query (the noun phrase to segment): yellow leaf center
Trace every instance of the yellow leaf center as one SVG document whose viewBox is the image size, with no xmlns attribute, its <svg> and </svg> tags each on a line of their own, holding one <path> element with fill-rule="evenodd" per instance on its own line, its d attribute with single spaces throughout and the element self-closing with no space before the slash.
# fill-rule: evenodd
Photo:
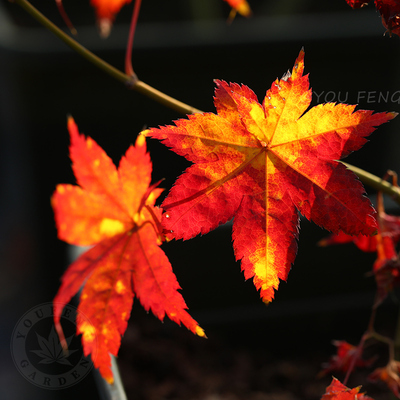
<svg viewBox="0 0 400 400">
<path fill-rule="evenodd" d="M 119 233 L 121 233 L 125 231 L 125 227 L 123 223 L 121 221 L 113 219 L 105 218 L 101 221 L 100 226 L 100 231 L 102 234 L 106 234 L 108 236 L 113 236 Z"/>
</svg>

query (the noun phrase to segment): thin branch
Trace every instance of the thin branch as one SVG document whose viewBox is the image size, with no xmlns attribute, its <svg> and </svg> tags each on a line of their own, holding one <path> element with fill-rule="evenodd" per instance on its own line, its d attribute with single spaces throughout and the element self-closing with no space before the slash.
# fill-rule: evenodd
<svg viewBox="0 0 400 400">
<path fill-rule="evenodd" d="M 394 201 L 400 204 L 400 188 L 392 184 L 387 181 L 372 174 L 366 171 L 354 166 L 343 162 L 345 166 L 356 174 L 363 183 L 380 191 L 392 197 Z"/>
<path fill-rule="evenodd" d="M 56 26 L 26 0 L 12 0 L 30 14 L 35 19 L 54 34 L 72 49 L 97 67 L 105 72 L 117 80 L 123 83 L 128 87 L 135 90 L 144 95 L 180 113 L 185 114 L 200 113 L 201 111 L 191 106 L 177 100 L 155 89 L 149 85 L 126 74 L 106 62 L 91 52 Z"/>
<path fill-rule="evenodd" d="M 136 78 L 128 75 L 117 69 L 95 55 L 69 36 L 50 21 L 26 0 L 12 0 L 23 8 L 34 18 L 53 33 L 71 48 L 96 66 L 117 80 L 123 83 L 128 87 L 158 102 L 163 105 L 183 114 L 203 113 L 202 111 L 171 97 Z M 356 174 L 363 183 L 383 192 L 391 196 L 396 202 L 400 204 L 400 189 L 394 186 L 388 182 L 364 170 L 346 163 L 342 163 Z"/>
<path fill-rule="evenodd" d="M 132 51 L 134 39 L 134 36 L 136 28 L 141 4 L 141 0 L 135 0 L 135 2 L 132 17 L 130 26 L 128 39 L 126 52 L 125 59 L 125 73 L 130 76 L 136 76 L 132 66 Z"/>
<path fill-rule="evenodd" d="M 70 31 L 73 35 L 77 35 L 77 32 L 71 21 L 66 12 L 63 5 L 62 0 L 56 0 L 56 4 L 58 8 L 60 14 Z"/>
</svg>

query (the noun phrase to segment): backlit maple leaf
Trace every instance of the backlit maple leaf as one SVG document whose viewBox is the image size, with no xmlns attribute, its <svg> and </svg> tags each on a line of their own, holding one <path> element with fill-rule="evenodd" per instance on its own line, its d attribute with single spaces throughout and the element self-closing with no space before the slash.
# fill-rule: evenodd
<svg viewBox="0 0 400 400">
<path fill-rule="evenodd" d="M 359 393 L 361 386 L 351 389 L 347 387 L 343 384 L 337 379 L 333 377 L 331 384 L 327 387 L 326 392 L 322 397 L 321 400 L 374 400 L 362 393 Z"/>
<path fill-rule="evenodd" d="M 330 103 L 316 106 L 307 111 L 312 95 L 307 76 L 303 76 L 305 52 L 301 51 L 292 70 L 273 83 L 260 105 L 253 90 L 243 85 L 216 80 L 215 103 L 218 114 L 207 113 L 190 115 L 187 119 L 176 120 L 175 125 L 147 130 L 144 134 L 159 139 L 174 151 L 194 163 L 178 179 L 161 206 L 166 210 L 162 223 L 175 239 L 189 239 L 199 234 L 204 234 L 233 218 L 233 243 L 236 259 L 241 260 L 245 278 L 252 278 L 264 301 L 272 301 L 280 279 L 286 280 L 296 254 L 300 212 L 309 219 L 331 231 L 370 235 L 376 232 L 375 212 L 370 202 L 364 195 L 364 189 L 353 173 L 337 160 L 360 148 L 375 127 L 395 117 L 396 113 L 378 113 L 362 110 L 354 111 L 355 106 Z"/>
<path fill-rule="evenodd" d="M 64 305 L 76 294 L 83 284 L 77 318 L 77 332 L 82 335 L 84 355 L 92 354 L 97 349 L 93 362 L 106 380 L 113 382 L 110 354 L 117 355 L 120 345 L 121 335 L 125 332 L 135 294 L 146 310 L 151 310 L 162 321 L 165 315 L 178 324 L 182 323 L 189 329 L 200 336 L 204 336 L 204 332 L 186 311 L 186 304 L 178 290 L 180 288 L 167 257 L 160 248 L 160 226 L 161 210 L 153 204 L 163 190 L 150 185 L 152 166 L 144 137 L 139 135 L 135 146 L 131 146 L 121 160 L 118 169 L 102 149 L 91 139 L 79 134 L 78 129 L 71 117 L 68 123 L 71 140 L 70 153 L 73 169 L 79 186 L 59 184 L 52 198 L 59 238 L 71 244 L 80 245 L 95 245 L 71 264 L 62 277 L 62 284 L 54 300 L 54 318 L 57 331 L 63 339 L 60 318 Z"/>
</svg>

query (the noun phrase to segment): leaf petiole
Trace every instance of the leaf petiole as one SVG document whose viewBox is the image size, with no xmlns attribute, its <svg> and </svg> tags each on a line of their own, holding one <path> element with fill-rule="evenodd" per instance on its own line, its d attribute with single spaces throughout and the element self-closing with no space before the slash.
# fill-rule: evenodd
<svg viewBox="0 0 400 400">
<path fill-rule="evenodd" d="M 141 4 L 141 0 L 135 0 L 135 2 L 132 17 L 130 26 L 128 39 L 126 52 L 125 59 L 125 72 L 127 75 L 137 77 L 133 69 L 132 62 L 132 51 L 135 31 L 139 14 Z"/>
<path fill-rule="evenodd" d="M 55 25 L 39 11 L 27 0 L 11 0 L 20 6 L 26 11 L 35 19 L 54 34 L 72 49 L 97 67 L 105 72 L 115 79 L 123 83 L 128 87 L 158 102 L 163 105 L 183 114 L 201 113 L 201 111 L 174 98 L 154 88 L 133 76 L 129 76 L 111 65 L 91 52 Z"/>
<path fill-rule="evenodd" d="M 152 208 L 147 205 L 145 205 L 145 207 L 149 213 L 150 213 L 155 225 L 155 227 L 152 223 L 152 225 L 158 237 L 161 242 L 165 241 L 165 236 L 163 232 L 163 228 L 161 222 L 157 217 L 152 209 Z M 150 221 L 146 221 L 149 222 L 150 224 Z"/>
</svg>

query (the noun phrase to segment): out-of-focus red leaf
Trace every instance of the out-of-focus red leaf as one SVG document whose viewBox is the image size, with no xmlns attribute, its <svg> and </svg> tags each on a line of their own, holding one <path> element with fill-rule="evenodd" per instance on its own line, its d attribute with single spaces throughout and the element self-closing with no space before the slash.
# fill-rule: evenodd
<svg viewBox="0 0 400 400">
<path fill-rule="evenodd" d="M 232 8 L 235 12 L 237 12 L 242 15 L 246 17 L 250 16 L 252 12 L 249 4 L 246 0 L 225 0 Z"/>
<path fill-rule="evenodd" d="M 337 234 L 332 234 L 320 240 L 318 243 L 319 246 L 324 246 L 335 245 L 340 244 L 353 243 L 361 250 L 365 252 L 372 252 L 376 251 L 376 237 L 374 236 L 357 235 L 357 236 L 348 235 L 342 231 Z"/>
<path fill-rule="evenodd" d="M 128 4 L 133 0 L 90 0 L 91 5 L 94 7 L 96 13 L 97 19 L 97 24 L 98 24 L 101 36 L 106 37 L 109 35 L 111 28 L 116 16 L 124 5 Z"/>
<path fill-rule="evenodd" d="M 385 383 L 394 394 L 396 397 L 400 398 L 400 362 L 398 361 L 392 360 L 389 364 L 384 367 L 375 369 L 368 377 L 371 381 L 376 382 L 381 381 Z"/>
<path fill-rule="evenodd" d="M 331 357 L 331 358 L 327 364 L 323 366 L 324 368 L 319 375 L 325 375 L 334 371 L 341 372 L 347 372 L 350 366 L 354 365 L 356 367 L 368 367 L 375 361 L 375 357 L 368 360 L 364 360 L 359 353 L 356 346 L 352 345 L 345 341 L 338 341 L 340 340 L 332 342 L 337 348 L 337 354 Z"/>
<path fill-rule="evenodd" d="M 373 236 L 358 235 L 354 237 L 343 232 L 339 232 L 338 234 L 332 234 L 318 242 L 318 245 L 324 246 L 349 243 L 353 242 L 359 249 L 365 252 L 373 252 L 377 251 L 377 235 Z M 384 211 L 378 213 L 378 219 L 382 237 L 390 239 L 393 243 L 397 244 L 400 239 L 400 217 L 386 214 Z"/>
<path fill-rule="evenodd" d="M 377 285 L 377 296 L 375 304 L 375 307 L 379 305 L 395 287 L 400 287 L 400 261 L 398 255 L 396 254 L 391 258 L 386 258 L 386 252 L 393 255 L 394 249 L 393 243 L 391 241 L 387 241 L 385 248 L 385 254 L 382 256 L 385 258 L 378 258 L 375 262 L 373 268 L 375 278 Z"/>
<path fill-rule="evenodd" d="M 366 6 L 371 0 L 366 0 L 368 1 L 362 0 L 346 0 L 347 4 L 351 6 L 353 8 L 360 8 Z"/>
<path fill-rule="evenodd" d="M 375 0 L 374 3 L 376 8 L 379 12 L 381 16 L 383 26 L 386 28 L 390 36 L 393 34 L 400 36 L 400 0 Z M 367 1 L 359 0 L 346 0 L 347 4 L 354 8 L 360 8 L 366 5 L 371 2 L 371 0 Z"/>
<path fill-rule="evenodd" d="M 83 285 L 77 316 L 77 332 L 82 335 L 82 342 L 85 355 L 97 353 L 92 362 L 108 382 L 113 382 L 110 354 L 117 355 L 120 346 L 121 338 L 126 329 L 135 294 L 147 312 L 151 310 L 162 321 L 166 315 L 178 324 L 182 323 L 195 334 L 205 336 L 203 331 L 189 314 L 182 296 L 178 291 L 180 287 L 166 256 L 159 246 L 162 238 L 160 222 L 162 211 L 154 204 L 162 190 L 150 185 L 152 166 L 150 157 L 146 150 L 146 142 L 144 136 L 139 136 L 135 145 L 130 147 L 120 162 L 118 170 L 104 151 L 91 139 L 79 134 L 78 129 L 71 117 L 68 122 L 71 140 L 70 152 L 73 170 L 79 185 L 58 185 L 52 199 L 59 238 L 71 244 L 94 246 L 72 263 L 62 277 L 62 284 L 54 300 L 54 322 L 61 341 L 65 346 L 65 340 L 60 323 L 60 317 L 64 307 Z"/>
<path fill-rule="evenodd" d="M 400 36 L 400 0 L 375 0 L 375 5 L 381 15 L 383 24 L 390 36 L 393 33 Z"/>
<path fill-rule="evenodd" d="M 362 393 L 359 393 L 361 386 L 351 389 L 342 384 L 337 378 L 333 378 L 331 384 L 327 387 L 326 392 L 322 397 L 321 400 L 374 400 Z"/>
<path fill-rule="evenodd" d="M 375 307 L 379 305 L 395 287 L 400 286 L 400 261 L 399 256 L 396 250 L 396 246 L 400 239 L 400 217 L 386 214 L 384 208 L 382 192 L 379 192 L 377 198 L 377 210 L 378 232 L 376 236 L 368 237 L 362 235 L 352 236 L 344 233 L 334 234 L 322 239 L 318 244 L 322 246 L 347 243 L 352 242 L 363 251 L 368 252 L 377 251 L 377 258 L 373 266 L 373 271 L 377 285 L 377 294 Z"/>
</svg>

